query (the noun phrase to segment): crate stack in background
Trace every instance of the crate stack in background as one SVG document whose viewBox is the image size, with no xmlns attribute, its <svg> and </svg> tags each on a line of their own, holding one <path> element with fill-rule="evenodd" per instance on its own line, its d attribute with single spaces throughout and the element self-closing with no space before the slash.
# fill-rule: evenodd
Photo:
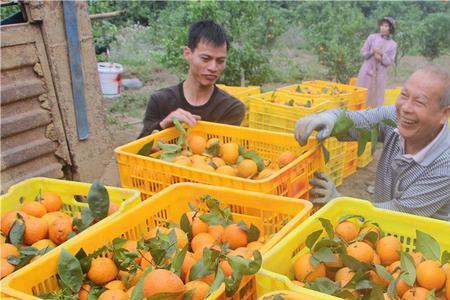
<svg viewBox="0 0 450 300">
<path fill-rule="evenodd" d="M 340 105 L 331 101 L 329 97 L 315 93 L 300 93 L 297 85 L 290 86 L 273 91 L 250 97 L 249 107 L 250 107 L 249 127 L 280 132 L 287 132 L 293 134 L 297 120 L 311 114 L 319 113 L 329 109 L 340 107 Z M 342 174 L 344 154 L 343 143 L 339 143 L 336 138 L 328 138 L 324 144 L 330 155 L 330 160 L 327 162 L 325 171 L 332 177 L 336 185 L 340 185 L 343 179 Z"/>
<path fill-rule="evenodd" d="M 248 127 L 249 122 L 248 103 L 248 97 L 254 95 L 260 94 L 261 92 L 261 87 L 259 86 L 248 86 L 244 87 L 238 86 L 229 86 L 221 84 L 217 84 L 216 86 L 221 89 L 243 102 L 246 107 L 246 110 L 243 122 L 242 122 L 241 126 Z"/>
<path fill-rule="evenodd" d="M 293 133 L 298 119 L 310 114 L 318 113 L 329 109 L 340 108 L 352 110 L 359 110 L 365 108 L 366 89 L 358 87 L 330 82 L 317 80 L 281 87 L 275 91 L 249 97 L 249 126 L 252 128 L 264 129 L 274 131 Z M 338 187 L 342 182 L 344 177 L 353 174 L 356 170 L 357 157 L 355 149 L 356 142 L 347 147 L 347 143 L 339 142 L 334 138 L 330 138 L 325 141 L 324 145 L 329 153 L 329 160 L 326 165 L 326 171 L 333 179 Z"/>
</svg>

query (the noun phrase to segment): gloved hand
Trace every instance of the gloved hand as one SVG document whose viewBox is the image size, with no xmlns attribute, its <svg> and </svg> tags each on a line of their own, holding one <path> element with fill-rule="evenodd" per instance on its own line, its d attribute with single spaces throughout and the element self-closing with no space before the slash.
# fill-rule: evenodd
<svg viewBox="0 0 450 300">
<path fill-rule="evenodd" d="M 310 180 L 310 184 L 314 186 L 311 190 L 310 194 L 319 196 L 320 197 L 310 199 L 313 204 L 324 204 L 335 198 L 340 196 L 333 181 L 327 174 L 320 172 L 314 172 L 314 178 Z"/>
<path fill-rule="evenodd" d="M 313 130 L 318 131 L 317 138 L 318 140 L 322 140 L 329 137 L 335 125 L 337 118 L 334 114 L 325 112 L 322 113 L 309 115 L 297 121 L 294 134 L 299 144 L 303 146 L 307 144 L 307 141 Z"/>
</svg>

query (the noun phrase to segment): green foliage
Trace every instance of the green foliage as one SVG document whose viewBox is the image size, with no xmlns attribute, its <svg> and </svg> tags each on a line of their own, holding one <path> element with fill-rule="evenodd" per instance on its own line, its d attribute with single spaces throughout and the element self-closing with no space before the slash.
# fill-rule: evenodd
<svg viewBox="0 0 450 300">
<path fill-rule="evenodd" d="M 4 19 L 9 17 L 21 11 L 20 6 L 17 4 L 12 4 L 14 5 L 4 6 L 0 7 L 0 19 Z"/>
<path fill-rule="evenodd" d="M 222 25 L 228 33 L 231 44 L 231 48 L 228 53 L 227 66 L 221 79 L 224 83 L 232 85 L 239 85 L 244 78 L 247 84 L 255 84 L 263 82 L 272 75 L 269 65 L 269 49 L 273 44 L 274 38 L 280 34 L 284 26 L 283 10 L 277 9 L 268 3 L 258 2 L 227 1 L 223 2 L 215 1 L 201 1 L 184 3 L 175 2 L 169 4 L 168 8 L 160 14 L 154 30 L 156 42 L 163 46 L 158 59 L 163 65 L 185 76 L 188 67 L 182 55 L 182 49 L 187 43 L 187 36 L 189 25 L 194 22 L 204 19 L 210 19 Z"/>
<path fill-rule="evenodd" d="M 434 60 L 438 57 L 444 52 L 450 50 L 450 34 L 449 36 L 450 28 L 450 12 L 445 13 L 436 13 L 428 15 L 424 20 L 422 25 L 419 31 L 420 43 L 420 47 L 419 52 L 424 56 L 430 61 Z"/>
<path fill-rule="evenodd" d="M 327 68 L 327 78 L 346 83 L 357 72 L 361 64 L 361 59 L 359 54 L 359 50 L 367 36 L 366 24 L 364 16 L 359 10 L 354 8 L 352 3 L 314 2 L 308 2 L 300 6 L 299 12 L 301 21 L 305 29 L 305 36 L 309 49 L 318 54 L 319 62 Z"/>
<path fill-rule="evenodd" d="M 343 2 L 317 1 L 306 2 L 205 1 L 116 1 L 88 0 L 89 14 L 117 11 L 124 11 L 125 15 L 103 19 L 91 20 L 97 54 L 109 46 L 111 50 L 109 57 L 104 54 L 97 55 L 99 60 L 108 60 L 124 64 L 127 73 L 138 77 L 145 82 L 151 81 L 162 67 L 169 69 L 180 78 L 185 77 L 188 67 L 181 52 L 186 43 L 189 24 L 202 19 L 211 19 L 222 25 L 228 33 L 231 43 L 225 71 L 220 80 L 228 85 L 253 84 L 260 85 L 271 81 L 290 82 L 319 78 L 345 82 L 357 73 L 362 62 L 359 51 L 368 34 L 378 32 L 378 20 L 383 16 L 393 16 L 397 21 L 397 29 L 393 37 L 398 46 L 396 64 L 406 55 L 423 54 L 429 61 L 449 52 L 450 39 L 448 33 L 450 29 L 450 3 L 443 1 L 368 1 Z M 322 63 L 322 67 L 317 68 L 316 60 Z"/>
</svg>

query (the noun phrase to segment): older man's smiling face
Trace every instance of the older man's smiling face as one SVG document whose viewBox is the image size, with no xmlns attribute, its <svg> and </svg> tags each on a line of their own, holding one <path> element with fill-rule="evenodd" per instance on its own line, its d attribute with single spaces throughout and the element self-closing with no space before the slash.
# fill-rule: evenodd
<svg viewBox="0 0 450 300">
<path fill-rule="evenodd" d="M 406 143 L 411 142 L 415 144 L 423 144 L 425 146 L 434 139 L 441 129 L 443 125 L 447 120 L 448 116 L 449 108 L 443 106 L 438 102 L 445 89 L 445 83 L 434 74 L 423 70 L 419 70 L 412 75 L 407 81 L 404 86 L 401 93 L 396 102 L 397 122 L 400 135 L 405 139 Z"/>
</svg>

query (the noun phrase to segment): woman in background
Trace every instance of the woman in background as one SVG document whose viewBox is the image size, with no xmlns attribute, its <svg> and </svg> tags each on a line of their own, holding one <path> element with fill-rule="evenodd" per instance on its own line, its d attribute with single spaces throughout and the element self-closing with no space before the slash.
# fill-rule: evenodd
<svg viewBox="0 0 450 300">
<path fill-rule="evenodd" d="M 355 85 L 367 88 L 367 92 L 366 105 L 369 107 L 378 107 L 383 105 L 387 79 L 387 68 L 396 61 L 395 60 L 397 46 L 396 42 L 392 39 L 392 35 L 395 31 L 396 25 L 395 19 L 391 17 L 384 17 L 379 22 L 379 33 L 370 34 L 361 50 L 361 54 L 364 60 Z"/>
</svg>

